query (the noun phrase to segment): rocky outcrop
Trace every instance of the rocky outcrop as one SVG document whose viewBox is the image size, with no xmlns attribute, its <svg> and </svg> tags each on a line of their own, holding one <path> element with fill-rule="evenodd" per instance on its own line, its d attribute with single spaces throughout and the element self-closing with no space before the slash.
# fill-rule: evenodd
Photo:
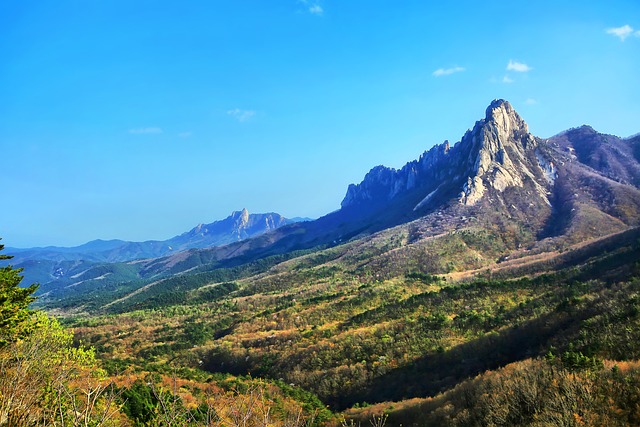
<svg viewBox="0 0 640 427">
<path fill-rule="evenodd" d="M 473 130 L 465 135 L 460 143 L 462 145 L 471 145 L 471 159 L 475 159 L 459 197 L 460 203 L 467 205 L 473 205 L 481 199 L 489 187 L 498 192 L 503 192 L 510 187 L 523 187 L 526 182 L 530 182 L 534 187 L 537 193 L 548 205 L 549 181 L 540 178 L 545 176 L 541 163 L 547 164 L 551 160 L 545 160 L 545 156 L 540 152 L 536 153 L 537 143 L 536 138 L 529 133 L 527 125 L 507 101 L 497 100 L 492 102 L 486 111 L 486 116 L 484 120 L 477 122 Z"/>
<path fill-rule="evenodd" d="M 355 205 L 388 201 L 400 194 L 421 186 L 425 181 L 444 177 L 448 173 L 438 174 L 438 165 L 446 158 L 450 148 L 449 141 L 445 142 L 432 148 L 421 155 L 419 159 L 408 163 L 400 170 L 383 166 L 376 166 L 367 173 L 363 181 L 359 184 L 350 184 L 341 205 L 343 208 Z"/>
<path fill-rule="evenodd" d="M 371 170 L 360 184 L 349 186 L 341 207 L 374 204 L 384 204 L 398 196 L 412 191 L 420 193 L 417 204 L 411 207 L 415 211 L 425 207 L 444 189 L 457 189 L 457 198 L 462 205 L 473 206 L 491 192 L 504 192 L 507 188 L 531 185 L 537 194 L 548 203 L 549 186 L 553 184 L 554 168 L 552 160 L 548 159 L 543 151 L 536 151 L 538 143 L 535 137 L 529 133 L 528 126 L 507 101 L 495 100 L 488 107 L 484 118 L 476 123 L 452 149 L 448 140 L 424 153 L 418 160 L 408 163 L 400 170 L 378 166 Z"/>
</svg>

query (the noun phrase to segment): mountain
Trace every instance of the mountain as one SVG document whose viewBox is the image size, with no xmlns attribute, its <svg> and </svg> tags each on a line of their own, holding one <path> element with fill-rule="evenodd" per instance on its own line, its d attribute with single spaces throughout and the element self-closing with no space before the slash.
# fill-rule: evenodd
<svg viewBox="0 0 640 427">
<path fill-rule="evenodd" d="M 232 262 L 233 258 L 253 260 L 297 250 L 336 244 L 412 221 L 423 237 L 473 223 L 510 237 L 510 248 L 515 249 L 521 246 L 572 243 L 637 226 L 640 220 L 640 191 L 633 180 L 634 172 L 640 166 L 637 157 L 625 156 L 625 163 L 609 161 L 607 172 L 572 154 L 558 138 L 573 138 L 571 131 L 560 137 L 543 139 L 533 136 L 528 130 L 528 126 L 507 101 L 497 99 L 488 106 L 484 117 L 453 146 L 447 141 L 428 150 L 417 160 L 408 163 L 400 170 L 379 166 L 372 169 L 360 184 L 350 184 L 339 210 L 313 221 L 289 225 L 257 238 L 199 252 L 197 256 L 218 262 Z M 575 145 L 596 152 L 613 152 L 611 146 L 624 153 L 637 153 L 637 141 L 603 136 L 599 139 L 575 140 Z M 616 169 L 619 179 L 609 177 Z M 600 142 L 603 138 L 609 141 L 605 147 Z"/>
<path fill-rule="evenodd" d="M 299 221 L 295 219 L 288 219 L 276 213 L 256 214 L 249 214 L 246 208 L 241 211 L 235 211 L 228 217 L 222 220 L 209 224 L 200 224 L 188 232 L 163 242 L 169 247 L 171 252 L 177 252 L 193 248 L 203 248 L 215 246 L 219 246 L 243 240 L 269 232 L 288 224 Z"/>
<path fill-rule="evenodd" d="M 195 248 L 204 248 L 223 245 L 257 236 L 288 224 L 308 219 L 288 219 L 276 213 L 250 214 L 246 209 L 232 213 L 229 217 L 209 224 L 200 224 L 189 231 L 164 241 L 154 241 L 134 242 L 119 240 L 95 240 L 76 247 L 58 247 L 52 246 L 40 248 L 7 248 L 14 256 L 13 263 L 20 267 L 28 267 L 25 280 L 44 283 L 57 279 L 65 275 L 72 275 L 85 270 L 92 264 L 126 262 L 131 260 L 160 257 Z"/>
<path fill-rule="evenodd" d="M 640 173 L 640 164 L 634 155 L 631 141 L 600 134 L 587 127 L 571 130 L 547 140 L 533 137 L 524 121 L 506 101 L 496 100 L 487 108 L 485 119 L 480 121 L 452 148 L 447 141 L 423 154 L 419 160 L 409 163 L 398 171 L 380 166 L 371 170 L 360 184 L 350 186 L 342 203 L 343 208 L 356 206 L 365 211 L 381 206 L 406 212 L 410 210 L 420 215 L 454 202 L 468 208 L 475 206 L 488 213 L 501 212 L 503 216 L 535 222 L 533 229 L 557 220 L 551 214 L 562 207 L 556 205 L 565 196 L 564 192 L 574 190 L 584 192 L 582 202 L 604 213 L 611 214 L 624 223 L 621 227 L 638 224 L 638 188 Z M 603 199 L 608 195 L 594 190 L 603 186 L 621 196 L 609 204 Z M 630 209 L 626 214 L 620 206 Z"/>
<path fill-rule="evenodd" d="M 576 160 L 609 178 L 622 183 L 640 186 L 640 135 L 625 139 L 612 135 L 600 134 L 587 124 L 580 127 L 571 129 L 549 139 L 549 143 L 554 147 L 568 153 L 572 160 Z"/>
<path fill-rule="evenodd" d="M 543 251 L 620 231 L 639 224 L 640 200 L 638 185 L 640 173 L 640 136 L 625 139 L 599 133 L 587 126 L 569 130 L 549 139 L 537 138 L 530 133 L 526 123 L 506 100 L 494 100 L 486 110 L 485 115 L 453 146 L 447 141 L 428 150 L 399 170 L 376 165 L 361 182 L 348 187 L 340 209 L 316 220 L 291 224 L 275 213 L 246 218 L 246 212 L 236 212 L 224 220 L 196 227 L 189 232 L 168 240 L 137 243 L 117 241 L 95 241 L 77 248 L 43 248 L 34 252 L 11 250 L 16 256 L 16 264 L 38 274 L 27 278 L 42 283 L 65 274 L 70 276 L 86 271 L 88 262 L 115 262 L 143 258 L 148 260 L 127 266 L 137 278 L 151 278 L 195 268 L 229 267 L 271 256 L 279 256 L 292 251 L 331 246 L 395 226 L 413 222 L 410 240 L 415 241 L 473 224 L 499 234 L 506 241 L 504 250 L 524 248 Z M 180 252 L 189 248 L 207 248 L 199 251 Z M 41 262 L 43 258 L 56 262 Z"/>
<path fill-rule="evenodd" d="M 338 246 L 349 252 L 367 246 L 395 249 L 387 253 L 369 252 L 368 263 L 375 269 L 392 265 L 393 274 L 407 273 L 416 266 L 424 274 L 440 274 L 489 267 L 502 259 L 514 259 L 544 253 L 623 231 L 640 224 L 640 191 L 634 183 L 638 166 L 638 138 L 623 139 L 599 134 L 590 128 L 571 130 L 549 139 L 538 138 L 531 134 L 526 123 L 506 100 L 495 100 L 487 108 L 484 116 L 453 146 L 447 141 L 430 149 L 398 170 L 381 166 L 374 167 L 359 184 L 350 184 L 339 210 L 313 221 L 283 225 L 285 221 L 275 221 L 273 216 L 251 218 L 243 211 L 217 223 L 201 226 L 165 242 L 148 242 L 157 252 L 174 251 L 168 255 L 88 268 L 76 261 L 64 280 L 42 285 L 41 290 L 52 304 L 65 299 L 71 286 L 77 301 L 118 284 L 120 290 L 112 295 L 117 299 L 135 291 L 138 299 L 144 299 L 145 292 L 136 290 L 162 279 L 163 286 L 154 286 L 154 294 L 170 287 L 172 274 L 202 274 L 208 277 L 244 277 L 301 253 Z M 452 243 L 450 233 L 458 233 L 457 244 L 461 245 L 453 258 L 444 252 L 436 256 L 433 251 Z M 128 244 L 127 258 L 131 259 L 143 252 L 136 244 Z M 198 247 L 230 241 L 234 242 L 218 246 L 180 251 L 190 245 Z M 272 230 L 241 241 L 255 230 L 256 223 L 259 231 Z M 222 270 L 235 273 L 217 274 Z M 101 254 L 107 260 L 115 257 Z"/>
</svg>

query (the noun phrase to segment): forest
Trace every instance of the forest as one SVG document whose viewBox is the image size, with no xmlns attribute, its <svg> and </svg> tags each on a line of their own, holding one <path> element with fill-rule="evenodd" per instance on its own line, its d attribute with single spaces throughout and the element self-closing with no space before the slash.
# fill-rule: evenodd
<svg viewBox="0 0 640 427">
<path fill-rule="evenodd" d="M 479 272 L 469 279 L 455 280 L 452 275 L 409 271 L 414 254 L 406 253 L 402 269 L 386 270 L 375 256 L 387 256 L 390 241 L 384 238 L 369 246 L 367 257 L 337 247 L 308 252 L 247 273 L 247 269 L 176 276 L 170 279 L 173 286 L 158 287 L 150 298 L 92 313 L 54 317 L 32 307 L 36 286 L 20 287 L 20 270 L 7 266 L 2 268 L 2 345 L 0 355 L 2 370 L 0 425 L 207 425 L 405 425 L 638 425 L 640 421 L 640 301 L 640 239 L 634 230 L 559 254 L 557 259 Z M 461 249 L 483 244 L 483 234 L 463 236 Z"/>
</svg>

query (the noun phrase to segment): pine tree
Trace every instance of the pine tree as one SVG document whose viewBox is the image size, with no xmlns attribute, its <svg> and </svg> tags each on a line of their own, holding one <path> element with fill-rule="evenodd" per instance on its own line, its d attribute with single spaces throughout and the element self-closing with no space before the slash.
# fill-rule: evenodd
<svg viewBox="0 0 640 427">
<path fill-rule="evenodd" d="M 37 283 L 25 288 L 20 287 L 19 285 L 23 278 L 20 274 L 23 269 L 15 269 L 10 265 L 0 268 L 0 347 L 21 337 L 29 331 L 31 312 L 27 306 L 36 299 L 32 295 L 38 287 Z M 0 261 L 10 260 L 13 257 L 0 254 Z M 0 251 L 4 250 L 4 245 L 0 245 Z"/>
</svg>

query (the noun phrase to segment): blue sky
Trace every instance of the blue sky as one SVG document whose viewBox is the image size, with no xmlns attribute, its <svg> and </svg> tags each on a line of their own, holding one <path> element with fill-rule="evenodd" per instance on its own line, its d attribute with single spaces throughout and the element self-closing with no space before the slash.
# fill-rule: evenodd
<svg viewBox="0 0 640 427">
<path fill-rule="evenodd" d="M 492 98 L 507 98 L 538 136 L 545 137 L 586 123 L 603 132 L 626 136 L 640 132 L 640 4 L 637 0 L 583 1 L 478 1 L 244 0 L 172 1 L 153 0 L 5 0 L 0 5 L 0 136 L 3 206 L 0 210 L 0 235 L 7 246 L 76 245 L 96 238 L 133 240 L 164 239 L 246 207 L 251 212 L 276 211 L 284 215 L 317 217 L 337 209 L 349 183 L 359 182 L 371 167 L 381 164 L 398 168 L 445 138 L 454 142 L 483 115 Z"/>
</svg>

